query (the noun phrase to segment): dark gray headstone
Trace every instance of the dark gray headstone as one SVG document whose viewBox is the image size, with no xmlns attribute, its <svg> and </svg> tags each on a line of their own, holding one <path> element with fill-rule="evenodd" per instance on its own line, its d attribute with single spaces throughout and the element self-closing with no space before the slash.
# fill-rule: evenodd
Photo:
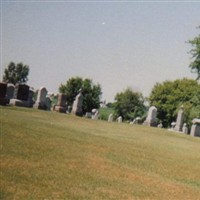
<svg viewBox="0 0 200 200">
<path fill-rule="evenodd" d="M 14 95 L 15 86 L 13 84 L 9 83 L 7 85 L 7 91 L 6 95 L 7 99 L 12 99 Z"/>
<path fill-rule="evenodd" d="M 29 86 L 25 84 L 17 84 L 15 88 L 14 97 L 14 99 L 22 100 L 23 101 L 27 101 L 29 96 Z"/>
<path fill-rule="evenodd" d="M 7 89 L 7 83 L 0 82 L 0 105 L 5 105 L 9 103 L 9 101 L 6 97 Z"/>
</svg>

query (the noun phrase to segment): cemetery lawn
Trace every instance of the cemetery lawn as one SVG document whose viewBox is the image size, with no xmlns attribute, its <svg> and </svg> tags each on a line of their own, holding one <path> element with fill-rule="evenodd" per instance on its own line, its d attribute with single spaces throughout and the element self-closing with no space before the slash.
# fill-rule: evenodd
<svg viewBox="0 0 200 200">
<path fill-rule="evenodd" d="M 103 200 L 111 199 L 124 200 L 158 200 L 162 199 L 171 200 L 196 200 L 200 199 L 200 138 L 195 138 L 186 135 L 170 132 L 166 130 L 135 125 L 111 123 L 104 121 L 96 121 L 70 115 L 24 108 L 8 107 L 0 107 L 0 128 L 1 150 L 0 173 L 0 199 L 31 200 Z"/>
</svg>

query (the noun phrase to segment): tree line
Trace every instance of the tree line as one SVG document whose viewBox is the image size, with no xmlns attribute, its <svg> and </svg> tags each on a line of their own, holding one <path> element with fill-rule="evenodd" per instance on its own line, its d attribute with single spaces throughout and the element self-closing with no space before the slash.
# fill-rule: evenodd
<svg viewBox="0 0 200 200">
<path fill-rule="evenodd" d="M 108 106 L 113 108 L 115 112 L 115 116 L 122 116 L 124 120 L 132 120 L 138 116 L 144 119 L 146 116 L 148 106 L 144 105 L 146 101 L 151 105 L 156 106 L 158 110 L 158 120 L 163 123 L 164 127 L 169 127 L 171 122 L 176 120 L 176 116 L 177 112 L 181 105 L 183 104 L 186 115 L 186 120 L 189 125 L 194 117 L 200 118 L 200 85 L 198 81 L 200 80 L 200 35 L 199 35 L 193 39 L 188 41 L 192 46 L 190 53 L 193 59 L 189 66 L 191 69 L 191 71 L 197 74 L 196 80 L 193 80 L 185 78 L 172 81 L 165 81 L 162 83 L 156 83 L 153 88 L 148 98 L 144 98 L 143 93 L 136 92 L 129 88 L 123 91 L 116 94 L 114 103 L 108 103 Z M 96 84 L 90 79 L 84 79 L 80 77 L 73 77 L 67 80 L 65 84 L 61 83 L 59 87 L 59 92 L 67 95 L 68 105 L 72 105 L 74 100 L 80 89 L 82 89 L 83 97 L 83 113 L 90 112 L 94 108 L 100 108 L 101 98 L 102 92 L 100 84 Z M 15 84 L 18 83 L 26 83 L 28 80 L 29 66 L 22 63 L 16 64 L 12 61 L 4 71 L 3 81 Z"/>
</svg>

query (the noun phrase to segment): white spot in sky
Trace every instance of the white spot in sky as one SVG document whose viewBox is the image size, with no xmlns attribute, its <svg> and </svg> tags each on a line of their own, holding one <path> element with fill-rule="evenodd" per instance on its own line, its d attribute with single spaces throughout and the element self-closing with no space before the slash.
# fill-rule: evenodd
<svg viewBox="0 0 200 200">
<path fill-rule="evenodd" d="M 102 25 L 105 25 L 106 23 L 107 22 L 102 22 Z"/>
</svg>

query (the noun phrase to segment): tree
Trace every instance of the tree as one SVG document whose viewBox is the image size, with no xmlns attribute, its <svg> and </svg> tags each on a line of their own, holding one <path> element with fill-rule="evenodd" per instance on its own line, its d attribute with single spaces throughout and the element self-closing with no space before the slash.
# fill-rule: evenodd
<svg viewBox="0 0 200 200">
<path fill-rule="evenodd" d="M 149 99 L 150 105 L 156 106 L 158 110 L 158 114 L 157 115 L 158 119 L 160 119 L 165 127 L 169 127 L 171 123 L 171 122 L 176 121 L 176 116 L 179 109 L 181 105 L 184 105 L 184 109 L 186 114 L 186 121 L 189 125 L 192 116 L 194 117 L 198 104 L 200 100 L 199 89 L 200 91 L 200 86 L 197 81 L 185 78 L 184 79 L 172 81 L 166 81 L 162 83 L 156 83 L 151 92 Z"/>
<path fill-rule="evenodd" d="M 22 65 L 24 64 L 22 63 L 15 64 L 14 62 L 10 62 L 10 63 L 6 69 L 4 71 L 3 81 L 10 83 L 13 83 L 14 85 L 18 83 L 26 83 L 28 80 L 29 68 L 30 67 L 26 65 Z"/>
<path fill-rule="evenodd" d="M 190 52 L 194 61 L 193 60 L 190 64 L 190 67 L 192 71 L 192 72 L 197 73 L 197 80 L 200 80 L 200 34 L 192 40 L 189 40 L 189 42 L 192 46 L 193 47 L 191 51 Z M 200 29 L 200 26 L 199 27 Z"/>
<path fill-rule="evenodd" d="M 72 106 L 76 96 L 79 92 L 80 88 L 82 88 L 83 100 L 83 113 L 88 112 L 92 112 L 90 111 L 94 108 L 99 108 L 100 106 L 100 98 L 102 93 L 101 91 L 101 87 L 99 84 L 95 84 L 89 79 L 84 79 L 80 77 L 72 77 L 74 78 L 70 78 L 66 83 L 67 84 L 61 84 L 59 88 L 59 92 L 67 95 L 67 100 L 68 104 Z"/>
<path fill-rule="evenodd" d="M 114 105 L 115 114 L 118 116 L 122 116 L 124 120 L 131 120 L 139 116 L 141 117 L 143 116 L 145 112 L 144 99 L 141 93 L 135 92 L 133 91 L 129 88 L 127 88 L 124 92 L 118 93 L 116 94 L 115 99 L 116 101 Z"/>
</svg>

